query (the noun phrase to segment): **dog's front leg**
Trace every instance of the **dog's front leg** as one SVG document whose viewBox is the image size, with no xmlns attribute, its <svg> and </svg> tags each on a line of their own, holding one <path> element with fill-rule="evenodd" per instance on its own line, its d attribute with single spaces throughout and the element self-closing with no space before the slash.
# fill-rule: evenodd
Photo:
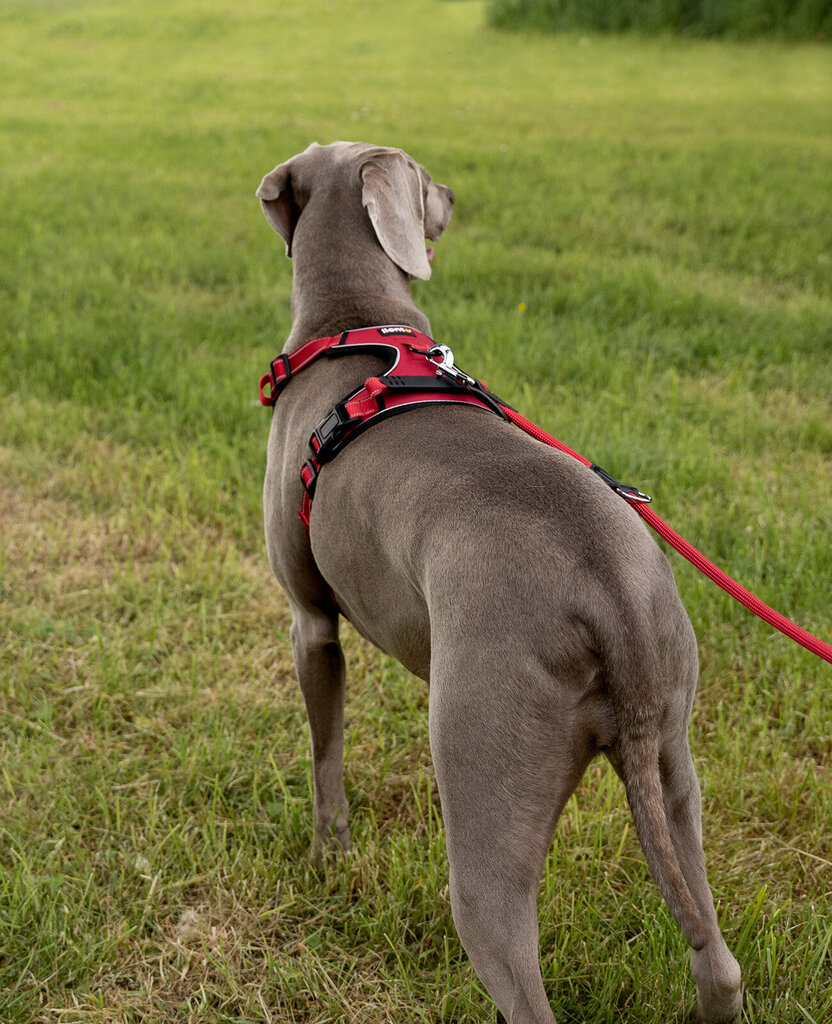
<svg viewBox="0 0 832 1024">
<path fill-rule="evenodd" d="M 345 664 L 338 636 L 338 613 L 325 611 L 317 607 L 302 607 L 292 604 L 291 642 L 297 674 L 306 705 L 311 735 L 314 788 L 314 836 L 312 850 L 313 858 L 318 862 L 327 845 L 349 850 L 348 807 L 343 782 L 343 738 L 345 675 Z"/>
</svg>

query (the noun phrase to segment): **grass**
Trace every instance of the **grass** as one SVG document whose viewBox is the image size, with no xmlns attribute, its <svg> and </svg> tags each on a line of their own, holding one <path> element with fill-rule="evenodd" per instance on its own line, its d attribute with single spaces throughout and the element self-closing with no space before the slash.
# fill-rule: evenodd
<svg viewBox="0 0 832 1024">
<path fill-rule="evenodd" d="M 288 609 L 265 564 L 259 508 L 267 416 L 255 401 L 256 381 L 288 332 L 290 267 L 252 198 L 261 174 L 314 139 L 357 138 L 403 146 L 457 192 L 456 215 L 418 299 L 463 366 L 569 444 L 653 494 L 660 515 L 768 602 L 826 639 L 831 636 L 832 238 L 829 227 L 832 70 L 822 47 L 492 33 L 478 3 L 287 2 L 3 0 L 0 93 L 0 807 L 0 1019 L 16 1024 L 142 1022 L 476 1022 L 494 1015 L 452 931 L 441 820 L 428 753 L 425 687 L 344 627 L 349 673 L 347 774 L 355 847 L 349 858 L 312 869 L 309 737 L 288 651 Z M 820 1023 L 832 1019 L 832 683 L 829 668 L 752 618 L 673 555 L 678 584 L 700 638 L 702 673 L 691 738 L 703 786 L 708 867 L 729 942 L 744 967 L 747 1022 Z M 546 985 L 559 1022 L 681 1021 L 693 999 L 682 942 L 647 875 L 618 781 L 598 762 L 564 812 L 540 890 L 541 952 Z"/>
</svg>

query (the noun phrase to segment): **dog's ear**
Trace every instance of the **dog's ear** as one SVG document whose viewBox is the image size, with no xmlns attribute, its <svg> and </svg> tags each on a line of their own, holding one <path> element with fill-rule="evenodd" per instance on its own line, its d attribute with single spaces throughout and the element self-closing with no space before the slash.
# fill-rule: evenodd
<svg viewBox="0 0 832 1024">
<path fill-rule="evenodd" d="M 362 202 L 368 213 L 378 240 L 388 257 L 411 277 L 426 280 L 432 275 L 425 247 L 425 214 L 421 179 L 417 168 L 402 152 L 392 151 L 372 155 L 361 167 L 362 191 Z"/>
<path fill-rule="evenodd" d="M 292 237 L 300 214 L 300 209 L 295 199 L 292 186 L 290 161 L 277 166 L 263 178 L 256 194 L 260 201 L 264 215 L 271 226 L 286 241 L 286 255 L 291 258 Z"/>
</svg>

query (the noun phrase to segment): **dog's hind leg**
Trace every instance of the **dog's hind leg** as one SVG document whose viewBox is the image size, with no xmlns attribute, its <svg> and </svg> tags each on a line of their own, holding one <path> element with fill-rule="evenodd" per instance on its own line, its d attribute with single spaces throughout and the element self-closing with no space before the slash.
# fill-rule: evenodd
<svg viewBox="0 0 832 1024">
<path fill-rule="evenodd" d="M 538 957 L 537 889 L 557 818 L 581 777 L 592 753 L 584 735 L 576 743 L 569 710 L 559 720 L 546 695 L 539 701 L 524 680 L 515 694 L 497 693 L 502 684 L 489 673 L 479 681 L 471 680 L 472 665 L 466 667 L 465 676 L 444 674 L 431 665 L 430 740 L 442 807 L 450 867 L 450 892 L 453 917 L 461 941 L 477 973 L 507 1024 L 555 1024 L 544 989 Z"/>
<path fill-rule="evenodd" d="M 338 637 L 338 611 L 329 612 L 313 606 L 301 607 L 292 603 L 291 640 L 297 675 L 305 702 L 310 726 L 313 762 L 314 796 L 314 824 L 313 857 L 318 861 L 325 846 L 333 846 L 349 849 L 348 809 L 343 780 L 343 736 L 345 680 L 345 664 Z"/>
</svg>

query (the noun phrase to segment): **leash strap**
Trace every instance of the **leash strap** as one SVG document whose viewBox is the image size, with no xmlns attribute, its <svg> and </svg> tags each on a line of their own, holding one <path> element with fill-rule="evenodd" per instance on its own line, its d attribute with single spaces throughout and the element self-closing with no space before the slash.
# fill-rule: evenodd
<svg viewBox="0 0 832 1024">
<path fill-rule="evenodd" d="M 826 661 L 832 664 L 832 647 L 766 604 L 728 575 L 677 533 L 651 509 L 641 504 L 634 504 L 634 508 L 644 521 L 695 567 L 750 611 L 811 652 Z"/>
<path fill-rule="evenodd" d="M 691 564 L 754 614 L 814 654 L 832 664 L 832 646 L 819 639 L 765 603 L 729 576 L 677 533 L 649 507 L 646 495 L 627 493 L 636 489 L 620 484 L 611 477 L 605 481 L 630 504 L 646 523 Z M 574 458 L 597 472 L 600 468 L 515 411 L 505 408 L 508 418 L 526 432 L 538 440 Z M 610 475 L 600 471 L 604 479 Z"/>
</svg>

